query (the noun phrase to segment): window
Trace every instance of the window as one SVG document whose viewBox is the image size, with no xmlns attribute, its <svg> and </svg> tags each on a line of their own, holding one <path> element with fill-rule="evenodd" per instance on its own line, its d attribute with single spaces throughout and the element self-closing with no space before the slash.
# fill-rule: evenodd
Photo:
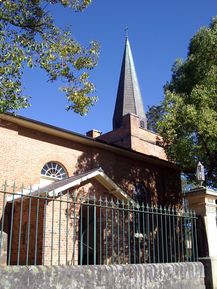
<svg viewBox="0 0 217 289">
<path fill-rule="evenodd" d="M 144 118 L 140 118 L 139 121 L 139 127 L 143 129 L 147 129 L 147 120 Z"/>
<path fill-rule="evenodd" d="M 135 201 L 138 201 L 136 202 L 141 203 L 150 204 L 151 198 L 150 192 L 145 188 L 144 184 L 140 182 L 136 182 L 134 186 L 135 187 L 134 192 L 134 197 Z"/>
<path fill-rule="evenodd" d="M 146 129 L 145 128 L 145 123 L 142 119 L 140 122 L 140 128 Z"/>
<path fill-rule="evenodd" d="M 47 177 L 56 179 L 61 180 L 67 177 L 68 177 L 68 175 L 65 169 L 59 163 L 53 162 L 49 162 L 45 164 L 41 171 L 41 175 Z"/>
</svg>

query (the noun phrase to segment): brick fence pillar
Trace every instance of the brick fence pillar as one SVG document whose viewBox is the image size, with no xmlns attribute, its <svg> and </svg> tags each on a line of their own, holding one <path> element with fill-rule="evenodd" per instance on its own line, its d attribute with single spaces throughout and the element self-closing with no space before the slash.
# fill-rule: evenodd
<svg viewBox="0 0 217 289">
<path fill-rule="evenodd" d="M 193 189 L 185 195 L 189 205 L 189 208 L 195 210 L 196 214 L 198 217 L 198 224 L 197 228 L 199 256 L 199 260 L 203 263 L 205 268 L 206 282 L 206 289 L 217 289 L 217 231 L 216 216 L 216 212 L 217 204 L 216 206 L 217 195 L 217 191 L 212 190 L 204 187 L 199 187 L 194 189 Z"/>
</svg>

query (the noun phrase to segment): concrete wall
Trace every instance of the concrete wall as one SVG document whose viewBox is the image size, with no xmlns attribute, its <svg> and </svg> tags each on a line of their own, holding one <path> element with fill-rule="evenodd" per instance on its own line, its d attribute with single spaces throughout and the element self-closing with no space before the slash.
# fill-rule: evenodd
<svg viewBox="0 0 217 289">
<path fill-rule="evenodd" d="M 91 288 L 106 289 L 122 289 L 120 288 L 128 289 L 132 288 L 137 289 L 196 289 L 205 289 L 204 280 L 204 269 L 202 264 L 198 262 L 199 263 L 182 263 L 160 264 L 121 265 L 105 266 L 55 266 L 51 267 L 45 266 L 31 267 L 19 267 L 15 266 L 9 267 L 0 267 L 0 288 L 9 289 L 21 289 L 25 288 L 32 289 L 44 288 L 49 289 L 53 288 L 63 289 L 87 289 Z"/>
</svg>

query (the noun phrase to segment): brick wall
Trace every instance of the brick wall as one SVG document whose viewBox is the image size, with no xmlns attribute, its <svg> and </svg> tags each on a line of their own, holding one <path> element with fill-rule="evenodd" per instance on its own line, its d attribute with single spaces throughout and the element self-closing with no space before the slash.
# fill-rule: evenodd
<svg viewBox="0 0 217 289">
<path fill-rule="evenodd" d="M 26 128 L 18 126 L 9 122 L 2 121 L 0 128 L 0 139 L 1 151 L 0 170 L 1 170 L 0 181 L 1 185 L 6 180 L 8 180 L 8 185 L 12 185 L 15 180 L 18 188 L 22 183 L 25 185 L 35 184 L 40 182 L 40 172 L 45 163 L 52 161 L 58 161 L 64 165 L 69 175 L 72 175 L 76 168 L 77 159 L 82 153 L 82 147 L 77 144 L 73 144 L 69 141 L 65 140 Z"/>
<path fill-rule="evenodd" d="M 169 166 L 166 162 L 159 164 L 156 159 L 152 162 L 140 160 L 133 156 L 128 158 L 126 156 L 104 149 L 75 142 L 31 129 L 16 125 L 10 122 L 2 121 L 0 128 L 0 141 L 1 149 L 0 168 L 1 172 L 0 179 L 0 185 L 7 179 L 10 186 L 16 181 L 18 191 L 23 182 L 26 187 L 30 184 L 38 184 L 40 181 L 40 172 L 45 163 L 52 161 L 56 161 L 62 164 L 66 169 L 69 175 L 78 174 L 97 167 L 102 167 L 106 174 L 111 178 L 122 188 L 132 194 L 132 186 L 137 182 L 142 182 L 150 193 L 152 202 L 159 201 L 165 203 L 170 202 L 177 203 L 180 197 L 180 173 L 178 169 L 173 166 Z"/>
<path fill-rule="evenodd" d="M 7 180 L 7 191 L 19 191 L 22 184 L 26 187 L 32 184 L 40 184 L 40 172 L 45 163 L 52 161 L 60 162 L 66 169 L 69 175 L 78 174 L 97 167 L 102 167 L 106 174 L 112 179 L 125 191 L 132 195 L 135 183 L 142 183 L 145 187 L 151 197 L 149 201 L 165 204 L 177 203 L 180 199 L 180 181 L 179 170 L 172 166 L 159 164 L 156 159 L 153 163 L 141 160 L 133 156 L 128 158 L 124 155 L 111 151 L 75 142 L 42 132 L 14 124 L 14 123 L 6 121 L 1 121 L 0 130 L 0 143 L 1 147 L 0 170 L 0 186 Z M 54 208 L 52 206 L 52 201 L 47 203 L 45 207 L 40 200 L 38 224 L 38 231 L 39 237 L 37 241 L 37 264 L 41 264 L 44 257 L 44 264 L 50 263 L 53 257 L 54 264 L 63 263 L 67 260 L 67 263 L 78 262 L 78 240 L 73 244 L 73 236 L 74 220 L 72 216 L 69 221 L 69 234 L 72 238 L 67 240 L 66 233 L 66 203 L 61 203 L 61 211 L 56 202 Z M 18 246 L 19 242 L 21 252 L 19 261 L 20 265 L 26 263 L 26 234 L 28 218 L 29 202 L 27 198 L 23 203 L 21 224 L 20 222 L 21 202 L 16 202 L 14 209 L 13 238 L 11 243 L 12 253 L 11 263 L 16 265 L 18 258 Z M 33 251 L 36 241 L 35 237 L 37 206 L 37 200 L 33 200 L 31 204 L 31 218 L 29 252 L 28 259 L 29 264 L 34 264 L 35 258 Z M 54 253 L 51 259 L 51 240 L 49 239 L 51 235 L 51 222 L 58 226 L 60 210 L 63 223 L 61 235 L 61 240 L 58 239 L 59 231 L 55 233 L 56 237 L 52 240 Z M 4 223 L 4 231 L 9 239 L 10 235 L 9 226 L 11 221 L 10 217 L 12 208 L 10 203 L 8 203 Z M 106 193 L 105 189 L 94 184 L 95 188 L 91 192 L 95 192 L 98 197 Z M 69 249 L 75 245 L 74 256 L 66 256 L 66 242 L 68 242 Z M 64 244 L 64 248 L 61 252 L 61 259 L 58 259 L 59 250 L 58 248 L 59 244 Z M 3 208 L 4 194 L 0 194 L 0 211 Z M 19 229 L 21 225 L 23 235 L 19 236 Z M 44 217 L 44 212 L 46 206 L 46 219 Z M 54 219 L 52 219 L 52 210 L 54 210 Z M 43 235 L 46 226 L 46 233 L 45 238 Z M 14 180 L 17 184 L 14 188 Z M 84 190 L 81 194 L 85 195 Z M 44 251 L 41 249 L 44 245 Z"/>
<path fill-rule="evenodd" d="M 9 241 L 8 248 L 10 251 L 10 241 L 11 243 L 11 258 L 9 262 L 12 266 L 17 264 L 24 265 L 28 264 L 31 265 L 38 264 L 42 264 L 43 243 L 44 239 L 43 237 L 44 233 L 44 216 L 45 200 L 41 199 L 27 198 L 22 201 L 18 200 L 14 202 L 12 229 L 9 233 L 8 237 Z M 12 212 L 13 207 L 12 205 L 11 212 Z"/>
<path fill-rule="evenodd" d="M 75 190 L 63 192 L 59 197 L 52 197 L 47 196 L 47 198 L 27 197 L 20 199 L 15 199 L 14 205 L 10 203 L 10 216 L 12 216 L 9 223 L 9 227 L 12 226 L 13 230 L 8 230 L 8 249 L 11 253 L 7 264 L 14 265 L 64 265 L 93 264 L 94 230 L 93 221 L 95 208 L 96 248 L 96 264 L 125 263 L 133 262 L 130 258 L 133 253 L 133 244 L 128 243 L 129 237 L 132 241 L 132 231 L 128 230 L 129 220 L 133 219 L 131 213 L 120 213 L 115 209 L 117 199 L 96 181 L 91 181 Z M 83 237 L 84 246 L 81 247 L 81 234 Z M 114 203 L 114 209 L 111 209 L 111 199 Z M 83 234 L 87 229 L 87 225 L 89 228 L 89 233 Z M 92 206 L 95 199 L 97 206 Z M 104 207 L 109 205 L 109 209 Z M 144 256 L 141 256 L 144 262 Z M 125 230 L 122 229 L 125 225 Z M 101 209 L 98 205 L 102 206 Z"/>
<path fill-rule="evenodd" d="M 140 128 L 140 121 L 138 116 L 132 114 L 128 114 L 123 117 L 122 127 L 101 135 L 97 138 L 110 144 L 113 144 L 142 153 L 147 155 L 154 156 L 160 159 L 167 160 L 167 157 L 164 150 L 160 144 L 163 141 L 161 136 L 146 129 Z"/>
<path fill-rule="evenodd" d="M 86 246 L 82 246 L 83 253 L 82 256 L 83 260 L 80 259 L 81 255 L 80 238 L 82 233 L 81 229 L 86 230 L 89 225 L 88 243 L 90 248 L 93 248 L 93 241 L 94 229 L 91 223 L 91 219 L 93 219 L 93 206 L 88 207 L 88 204 L 93 204 L 93 198 L 99 206 L 100 197 L 104 202 L 106 197 L 110 203 L 111 197 L 115 203 L 116 199 L 103 187 L 95 181 L 91 181 L 76 190 L 65 192 L 65 194 L 46 204 L 46 217 L 44 221 L 45 225 L 45 233 L 43 237 L 44 248 L 43 252 L 44 256 L 44 265 L 59 265 L 64 264 L 72 265 L 87 264 L 86 255 L 89 259 L 88 263 L 92 265 L 93 261 L 92 249 L 86 249 L 87 239 L 84 237 L 83 241 Z M 112 256 L 117 256 L 117 239 L 113 237 L 115 242 L 112 248 L 111 223 L 111 210 L 101 209 L 96 206 L 96 217 L 95 221 L 96 227 L 96 264 L 107 264 L 111 263 Z M 123 260 L 123 243 L 121 239 L 119 243 L 120 256 Z M 117 236 L 117 214 L 113 218 L 115 233 Z M 125 250 L 128 250 L 127 231 L 126 229 L 125 244 Z M 125 225 L 127 228 L 127 214 L 124 219 Z M 125 251 L 125 263 L 128 259 L 128 255 Z M 122 231 L 122 224 L 119 224 L 119 230 Z M 115 257 L 113 261 L 117 261 L 117 257 Z M 106 243 L 107 245 L 107 254 L 106 251 Z"/>
</svg>

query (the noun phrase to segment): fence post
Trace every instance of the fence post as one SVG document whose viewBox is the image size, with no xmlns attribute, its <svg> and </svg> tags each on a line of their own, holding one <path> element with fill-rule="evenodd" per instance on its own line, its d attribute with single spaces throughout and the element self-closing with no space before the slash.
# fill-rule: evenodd
<svg viewBox="0 0 217 289">
<path fill-rule="evenodd" d="M 0 192 L 0 265 L 6 265 L 7 263 L 7 252 L 8 234 L 3 230 L 7 227 L 8 223 L 8 216 L 6 210 L 6 192 L 7 184 L 6 181 L 3 187 L 3 191 Z"/>
<path fill-rule="evenodd" d="M 185 197 L 188 203 L 190 209 L 194 209 L 198 218 L 198 224 L 197 228 L 198 242 L 199 259 L 204 265 L 205 269 L 205 273 L 206 289 L 217 289 L 217 235 L 216 212 L 216 208 L 217 192 L 207 188 L 203 187 L 199 187 L 193 189 L 187 193 L 186 193 Z"/>
</svg>

